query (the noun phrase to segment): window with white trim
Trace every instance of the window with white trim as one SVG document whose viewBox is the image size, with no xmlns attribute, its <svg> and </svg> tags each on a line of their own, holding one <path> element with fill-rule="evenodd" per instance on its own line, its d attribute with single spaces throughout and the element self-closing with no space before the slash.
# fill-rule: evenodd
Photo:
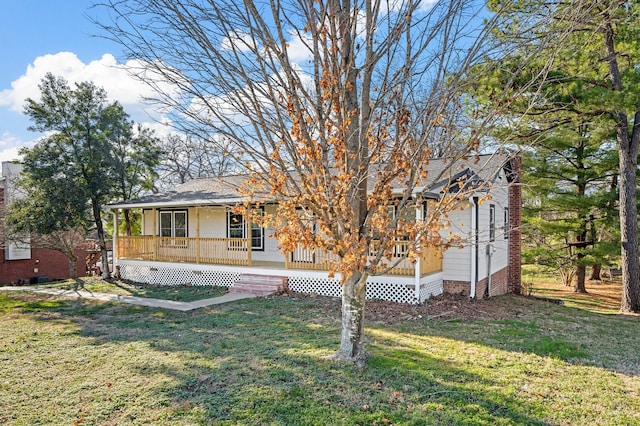
<svg viewBox="0 0 640 426">
<path fill-rule="evenodd" d="M 509 208 L 505 206 L 504 211 L 504 239 L 509 239 L 510 228 L 509 215 Z"/>
<path fill-rule="evenodd" d="M 170 211 L 159 211 L 159 236 L 164 237 L 173 237 L 180 238 L 188 236 L 187 227 L 187 211 L 181 210 L 174 210 Z"/>
<path fill-rule="evenodd" d="M 405 236 L 405 239 L 400 236 L 396 239 L 394 250 L 394 257 L 405 257 L 408 253 L 408 243 Z M 402 213 L 398 211 L 397 205 L 387 205 L 387 213 L 391 220 L 395 220 L 398 215 L 403 215 L 405 217 L 413 213 L 415 218 L 415 213 L 408 209 Z"/>
<path fill-rule="evenodd" d="M 495 241 L 495 224 L 496 220 L 495 215 L 495 205 L 491 204 L 489 208 L 489 241 L 491 242 Z"/>
<path fill-rule="evenodd" d="M 243 215 L 229 211 L 227 213 L 227 238 L 248 238 L 248 224 Z M 251 225 L 251 244 L 252 250 L 264 250 L 264 229 L 259 224 L 252 222 Z M 253 211 L 261 216 L 265 213 L 261 208 Z"/>
</svg>

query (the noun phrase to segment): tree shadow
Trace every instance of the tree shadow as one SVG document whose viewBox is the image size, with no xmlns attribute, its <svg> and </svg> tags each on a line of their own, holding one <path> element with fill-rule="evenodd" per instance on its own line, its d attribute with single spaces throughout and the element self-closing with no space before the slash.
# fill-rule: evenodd
<svg viewBox="0 0 640 426">
<path fill-rule="evenodd" d="M 78 278 L 74 278 L 73 281 L 72 291 L 86 291 L 91 293 L 91 291 L 86 288 L 84 280 L 82 280 Z"/>
<path fill-rule="evenodd" d="M 479 318 L 468 323 L 447 320 L 425 321 L 424 324 L 433 335 L 453 338 L 470 343 L 477 343 L 502 350 L 532 354 L 557 360 L 576 366 L 593 366 L 629 376 L 640 376 L 640 318 L 636 315 L 615 315 L 585 309 L 581 306 L 575 307 L 556 304 L 530 298 L 513 296 L 503 296 L 485 302 L 502 303 L 510 307 L 503 319 Z M 470 333 L 463 330 L 476 329 L 479 323 L 483 329 L 483 333 Z"/>
<path fill-rule="evenodd" d="M 550 403 L 541 402 L 518 386 L 531 372 L 512 372 L 514 383 L 487 373 L 492 368 L 501 369 L 500 363 L 479 369 L 475 365 L 481 358 L 463 356 L 465 351 L 478 351 L 479 356 L 492 356 L 493 348 L 502 351 L 497 356 L 508 360 L 513 352 L 536 354 L 535 350 L 514 344 L 511 348 L 503 335 L 496 341 L 491 330 L 485 338 L 478 338 L 479 330 L 494 326 L 503 330 L 509 327 L 532 329 L 527 320 L 518 320 L 524 323 L 476 323 L 465 329 L 465 324 L 446 322 L 430 323 L 428 328 L 418 324 L 412 332 L 394 327 L 374 326 L 368 330 L 371 355 L 367 368 L 360 370 L 352 366 L 331 362 L 327 358 L 338 346 L 339 310 L 331 311 L 321 310 L 310 301 L 303 302 L 282 298 L 253 299 L 184 313 L 126 305 L 98 303 L 86 300 L 66 301 L 61 305 L 43 307 L 42 321 L 55 321 L 51 314 L 56 313 L 59 320 L 77 324 L 77 333 L 97 348 L 118 344 L 144 344 L 156 358 L 132 358 L 127 368 L 142 381 L 160 374 L 171 377 L 171 386 L 163 386 L 153 390 L 166 398 L 175 416 L 188 416 L 197 408 L 200 423 L 228 422 L 232 424 L 349 424 L 547 424 L 554 410 Z M 185 360 L 177 365 L 162 361 L 162 353 L 179 354 Z M 462 346 L 449 354 L 436 339 L 441 337 Z M 521 335 L 523 341 L 532 336 Z"/>
</svg>

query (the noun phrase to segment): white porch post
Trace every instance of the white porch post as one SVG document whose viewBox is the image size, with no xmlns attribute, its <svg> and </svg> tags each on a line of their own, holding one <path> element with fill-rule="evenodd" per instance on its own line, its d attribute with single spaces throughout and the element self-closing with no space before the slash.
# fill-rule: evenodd
<svg viewBox="0 0 640 426">
<path fill-rule="evenodd" d="M 155 261 L 157 260 L 158 252 L 158 239 L 156 238 L 157 222 L 157 209 L 154 207 L 153 209 L 152 207 L 153 224 L 151 236 L 152 236 L 153 254 L 153 260 Z"/>
<path fill-rule="evenodd" d="M 200 263 L 201 254 L 200 241 L 200 210 L 199 206 L 196 205 L 195 209 L 196 215 L 196 263 Z"/>
<path fill-rule="evenodd" d="M 252 226 L 251 215 L 253 212 L 252 206 L 249 206 L 248 214 L 246 216 L 245 227 L 246 225 L 247 247 L 247 258 L 248 266 L 252 266 Z"/>
<path fill-rule="evenodd" d="M 414 286 L 416 303 L 421 303 L 420 296 L 420 290 L 421 268 L 421 260 L 422 254 L 420 253 L 416 260 L 415 265 L 415 282 Z M 420 222 L 423 220 L 422 205 L 417 203 L 415 213 L 415 218 L 416 222 Z"/>
</svg>

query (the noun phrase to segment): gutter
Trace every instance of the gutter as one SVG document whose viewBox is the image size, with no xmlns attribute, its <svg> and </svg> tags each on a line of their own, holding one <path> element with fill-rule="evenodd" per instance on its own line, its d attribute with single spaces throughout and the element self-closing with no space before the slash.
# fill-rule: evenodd
<svg viewBox="0 0 640 426">
<path fill-rule="evenodd" d="M 226 205 L 246 202 L 249 199 L 240 197 L 234 198 L 208 199 L 200 199 L 188 200 L 155 202 L 141 203 L 124 203 L 110 204 L 106 206 L 109 210 L 119 209 L 165 207 L 185 207 L 199 205 Z"/>
</svg>

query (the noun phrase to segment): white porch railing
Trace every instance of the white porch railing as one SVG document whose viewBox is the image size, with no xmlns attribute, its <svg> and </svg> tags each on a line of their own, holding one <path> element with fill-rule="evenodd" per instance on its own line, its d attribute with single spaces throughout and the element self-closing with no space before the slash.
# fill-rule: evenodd
<svg viewBox="0 0 640 426">
<path fill-rule="evenodd" d="M 251 266 L 251 244 L 249 239 L 239 238 L 186 238 L 142 236 L 117 236 L 117 256 L 121 259 L 143 260 L 173 262 L 185 262 L 245 266 Z"/>
<path fill-rule="evenodd" d="M 251 240 L 242 238 L 190 238 L 139 236 L 117 236 L 117 257 L 121 259 L 230 265 L 237 266 L 252 266 L 252 259 Z M 334 254 L 319 249 L 311 250 L 298 246 L 294 251 L 285 256 L 285 268 L 301 270 L 328 270 L 330 265 L 337 260 Z M 407 242 L 398 242 L 396 246 L 397 258 L 382 260 L 385 264 L 390 265 L 399 262 L 387 272 L 391 275 L 412 276 L 416 273 L 416 261 L 406 258 L 399 259 L 407 252 Z M 425 249 L 420 257 L 420 276 L 442 271 L 442 251 L 436 247 Z M 369 255 L 375 257 L 375 247 Z"/>
<path fill-rule="evenodd" d="M 299 246 L 286 257 L 286 269 L 293 269 L 320 270 L 328 270 L 330 263 L 335 263 L 336 259 L 336 255 L 320 249 L 307 249 Z M 388 265 L 396 265 L 387 272 L 391 275 L 414 276 L 416 272 L 416 261 L 405 257 L 400 259 L 402 256 L 406 255 L 408 248 L 408 242 L 397 242 L 395 251 L 399 258 L 387 259 L 383 257 L 382 262 Z M 420 276 L 442 271 L 442 250 L 438 247 L 430 247 L 422 252 L 420 259 Z M 376 256 L 375 248 L 372 248 L 369 255 L 372 257 Z"/>
</svg>

